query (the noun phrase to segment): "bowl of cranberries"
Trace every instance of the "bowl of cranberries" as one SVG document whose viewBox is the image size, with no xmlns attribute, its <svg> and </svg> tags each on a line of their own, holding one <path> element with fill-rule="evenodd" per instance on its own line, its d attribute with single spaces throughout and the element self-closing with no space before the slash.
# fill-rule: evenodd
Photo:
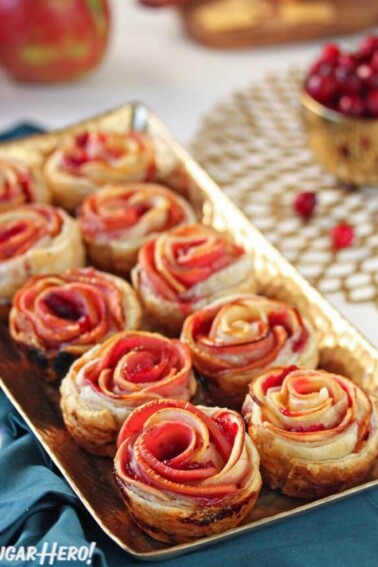
<svg viewBox="0 0 378 567">
<path fill-rule="evenodd" d="M 320 55 L 311 66 L 305 79 L 301 97 L 305 123 L 308 134 L 309 144 L 322 165 L 344 183 L 356 185 L 378 185 L 378 35 L 369 35 L 364 38 L 353 52 L 344 50 L 336 44 L 326 44 Z"/>
</svg>

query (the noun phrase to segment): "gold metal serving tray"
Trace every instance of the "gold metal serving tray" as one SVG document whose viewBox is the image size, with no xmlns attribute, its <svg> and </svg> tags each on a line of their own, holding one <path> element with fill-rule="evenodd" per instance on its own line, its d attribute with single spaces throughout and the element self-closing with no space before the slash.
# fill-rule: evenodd
<svg viewBox="0 0 378 567">
<path fill-rule="evenodd" d="M 213 225 L 216 229 L 228 232 L 254 256 L 259 293 L 292 303 L 311 320 L 316 330 L 320 348 L 320 366 L 329 370 L 343 373 L 358 382 L 371 394 L 378 393 L 378 351 L 309 285 L 232 203 L 183 148 L 178 145 L 162 123 L 143 105 L 136 102 L 63 130 L 1 145 L 0 151 L 20 156 L 37 163 L 66 136 L 84 129 L 112 131 L 125 131 L 133 128 L 148 133 L 157 145 L 162 163 L 178 163 L 174 177 L 170 173 L 169 183 L 189 199 L 202 222 Z M 233 537 L 247 534 L 258 528 L 329 503 L 374 486 L 378 485 L 378 464 L 366 482 L 350 490 L 311 502 L 285 497 L 274 491 L 264 489 L 254 509 L 240 526 L 226 532 L 186 544 L 172 545 L 156 542 L 143 533 L 130 518 L 112 478 L 112 460 L 93 456 L 76 446 L 64 427 L 59 408 L 58 389 L 46 383 L 37 366 L 21 357 L 9 339 L 6 327 L 0 327 L 0 383 L 5 393 L 23 417 L 87 509 L 110 538 L 136 558 L 153 561 L 171 558 Z"/>
</svg>

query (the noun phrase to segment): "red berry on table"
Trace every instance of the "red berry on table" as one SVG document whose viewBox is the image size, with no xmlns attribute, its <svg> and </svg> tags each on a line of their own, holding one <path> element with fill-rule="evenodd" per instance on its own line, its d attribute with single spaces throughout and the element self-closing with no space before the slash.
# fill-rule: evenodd
<svg viewBox="0 0 378 567">
<path fill-rule="evenodd" d="M 334 249 L 339 249 L 346 248 L 352 245 L 354 238 L 354 228 L 350 225 L 345 223 L 341 223 L 333 228 L 331 231 L 331 237 L 332 245 Z"/>
<path fill-rule="evenodd" d="M 293 206 L 294 211 L 302 217 L 306 219 L 310 218 L 312 215 L 316 206 L 317 200 L 315 192 L 305 191 L 306 192 L 301 192 L 297 194 L 294 201 Z"/>
</svg>

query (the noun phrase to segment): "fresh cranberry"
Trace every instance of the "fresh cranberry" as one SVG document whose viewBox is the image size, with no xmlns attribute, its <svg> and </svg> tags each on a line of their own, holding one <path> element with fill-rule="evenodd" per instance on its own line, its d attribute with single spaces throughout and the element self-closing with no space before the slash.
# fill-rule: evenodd
<svg viewBox="0 0 378 567">
<path fill-rule="evenodd" d="M 333 43 L 329 43 L 324 46 L 321 56 L 321 60 L 325 62 L 335 63 L 338 59 L 340 54 L 340 50 L 338 46 Z"/>
<path fill-rule="evenodd" d="M 377 75 L 378 73 L 378 49 L 374 54 L 371 60 L 371 66 L 373 70 Z"/>
<path fill-rule="evenodd" d="M 341 53 L 339 59 L 339 64 L 343 67 L 350 70 L 354 70 L 357 66 L 359 62 L 358 58 L 353 54 L 351 53 Z"/>
<path fill-rule="evenodd" d="M 378 36 L 372 35 L 364 38 L 361 42 L 358 48 L 357 53 L 359 57 L 369 59 L 372 57 L 375 51 L 378 51 Z"/>
<path fill-rule="evenodd" d="M 346 248 L 350 246 L 353 242 L 354 238 L 354 228 L 350 225 L 345 223 L 341 223 L 333 228 L 331 231 L 331 239 L 333 248 L 338 249 Z"/>
<path fill-rule="evenodd" d="M 375 94 L 378 89 L 378 36 L 369 35 L 363 40 L 355 53 L 342 51 L 336 44 L 331 43 L 325 45 L 320 56 L 311 67 L 305 82 L 305 87 L 309 95 L 322 104 L 347 116 L 356 117 L 377 117 L 377 95 Z"/>
<path fill-rule="evenodd" d="M 359 77 L 365 87 L 369 87 L 372 85 L 374 77 L 374 73 L 373 69 L 370 64 L 365 63 L 358 66 L 356 71 L 357 77 Z"/>
<path fill-rule="evenodd" d="M 336 63 L 322 61 L 319 66 L 316 74 L 317 74 L 323 77 L 326 77 L 334 74 Z"/>
<path fill-rule="evenodd" d="M 339 104 L 339 108 L 342 113 L 348 116 L 359 117 L 363 115 L 365 110 L 365 106 L 363 100 L 359 96 L 355 95 L 345 95 L 341 97 Z"/>
<path fill-rule="evenodd" d="M 293 205 L 294 211 L 301 216 L 306 219 L 310 218 L 312 215 L 316 206 L 317 200 L 315 192 L 305 191 L 306 192 L 301 192 L 296 195 Z"/>
<path fill-rule="evenodd" d="M 357 94 L 361 92 L 362 86 L 362 82 L 360 78 L 355 74 L 354 70 L 349 69 L 340 65 L 335 70 L 335 76 L 338 87 L 339 94 Z"/>
<path fill-rule="evenodd" d="M 311 66 L 309 71 L 309 75 L 315 75 L 326 76 L 332 74 L 337 64 L 337 61 L 325 61 L 322 59 L 317 59 Z"/>
<path fill-rule="evenodd" d="M 366 98 L 366 106 L 369 111 L 369 112 L 373 117 L 378 118 L 378 89 L 376 89 L 369 92 Z"/>
<path fill-rule="evenodd" d="M 310 95 L 316 100 L 322 103 L 326 103 L 331 101 L 336 91 L 337 87 L 336 81 L 333 76 L 324 76 L 314 75 L 308 78 L 307 85 L 307 90 Z"/>
</svg>

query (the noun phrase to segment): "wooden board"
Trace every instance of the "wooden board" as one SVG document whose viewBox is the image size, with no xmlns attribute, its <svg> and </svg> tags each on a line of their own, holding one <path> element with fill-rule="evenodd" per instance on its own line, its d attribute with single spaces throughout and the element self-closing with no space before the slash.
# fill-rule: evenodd
<svg viewBox="0 0 378 567">
<path fill-rule="evenodd" d="M 325 36 L 349 33 L 364 29 L 378 24 L 378 0 L 371 0 L 367 2 L 359 2 L 355 0 L 189 0 L 180 7 L 180 13 L 185 27 L 190 36 L 201 43 L 214 48 L 242 48 L 258 45 L 264 45 L 307 40 Z"/>
</svg>

